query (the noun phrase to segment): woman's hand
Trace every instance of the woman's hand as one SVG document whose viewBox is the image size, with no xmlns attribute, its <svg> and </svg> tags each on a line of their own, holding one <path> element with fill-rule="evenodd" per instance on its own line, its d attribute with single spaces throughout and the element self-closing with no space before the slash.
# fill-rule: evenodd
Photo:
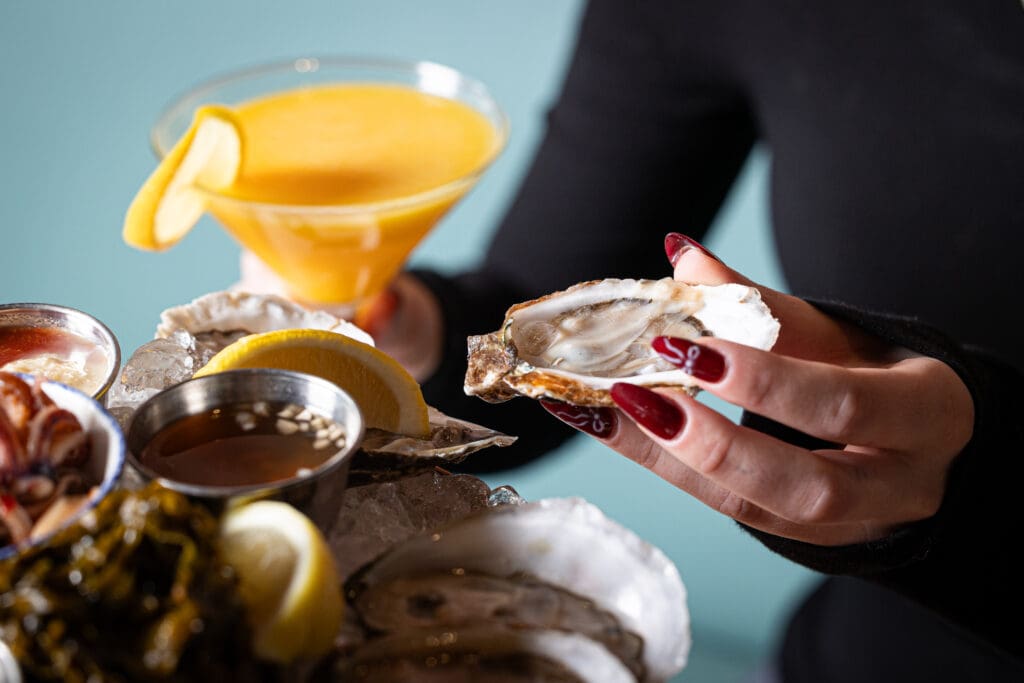
<svg viewBox="0 0 1024 683">
<path fill-rule="evenodd" d="M 968 390 L 952 369 L 942 362 L 883 344 L 880 340 L 829 317 L 802 300 L 760 286 L 758 290 L 781 324 L 780 339 L 770 353 L 709 336 L 697 342 L 658 337 L 653 346 L 662 356 L 680 367 L 687 367 L 701 388 L 742 408 L 838 446 L 819 450 L 806 450 L 735 423 L 681 391 L 616 384 L 611 393 L 620 410 L 584 408 L 544 401 L 546 409 L 729 517 L 768 533 L 820 545 L 844 545 L 880 539 L 902 525 L 934 515 L 943 499 L 947 470 L 971 437 L 975 410 Z M 679 281 L 709 284 L 736 282 L 754 285 L 688 238 L 672 233 L 666 239 L 666 248 Z"/>
</svg>

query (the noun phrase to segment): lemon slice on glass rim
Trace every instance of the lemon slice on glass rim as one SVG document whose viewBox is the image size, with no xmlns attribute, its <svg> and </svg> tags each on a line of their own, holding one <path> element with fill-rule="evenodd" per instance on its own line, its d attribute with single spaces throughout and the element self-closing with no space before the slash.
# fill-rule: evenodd
<svg viewBox="0 0 1024 683">
<path fill-rule="evenodd" d="M 236 116 L 229 108 L 218 105 L 206 105 L 197 109 L 189 129 L 160 162 L 138 191 L 126 212 L 122 235 L 128 245 L 144 250 L 155 251 L 165 250 L 180 241 L 195 225 L 207 208 L 202 190 L 221 190 L 231 185 L 238 176 L 242 163 L 244 145 L 240 125 Z"/>
<path fill-rule="evenodd" d="M 339 574 L 323 534 L 308 517 L 292 506 L 278 501 L 260 500 L 229 508 L 221 519 L 220 548 L 223 559 L 234 569 L 239 581 L 239 591 L 253 628 L 253 652 L 262 659 L 287 664 L 303 657 L 317 657 L 329 651 L 341 625 L 344 607 Z"/>
<path fill-rule="evenodd" d="M 308 373 L 331 381 L 350 394 L 359 407 L 367 427 L 415 437 L 427 437 L 430 432 L 428 409 L 417 381 L 392 357 L 370 345 L 338 333 L 312 329 L 284 329 L 248 335 L 228 345 L 213 356 L 208 363 L 195 373 L 197 377 L 240 368 L 274 368 Z"/>
</svg>

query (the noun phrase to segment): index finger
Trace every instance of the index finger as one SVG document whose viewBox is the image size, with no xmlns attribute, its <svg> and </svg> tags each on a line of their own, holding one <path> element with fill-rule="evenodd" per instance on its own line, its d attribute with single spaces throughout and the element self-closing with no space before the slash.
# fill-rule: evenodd
<svg viewBox="0 0 1024 683">
<path fill-rule="evenodd" d="M 717 285 L 731 283 L 738 283 L 757 289 L 765 303 L 781 324 L 780 335 L 772 351 L 793 357 L 837 363 L 846 363 L 855 358 L 879 357 L 884 349 L 866 334 L 847 324 L 830 317 L 804 300 L 757 283 L 731 268 L 691 239 L 692 247 L 683 242 L 677 246 L 674 257 L 674 279 L 691 284 Z M 670 250 L 666 237 L 666 253 Z"/>
</svg>

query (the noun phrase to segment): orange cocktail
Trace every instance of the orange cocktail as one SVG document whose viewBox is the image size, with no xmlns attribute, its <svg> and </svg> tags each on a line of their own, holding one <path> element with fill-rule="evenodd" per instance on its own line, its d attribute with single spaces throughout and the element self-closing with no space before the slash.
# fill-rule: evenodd
<svg viewBox="0 0 1024 683">
<path fill-rule="evenodd" d="M 385 287 L 429 230 L 471 187 L 503 147 L 508 131 L 503 114 L 481 85 L 444 66 L 426 63 L 403 64 L 299 59 L 288 64 L 247 72 L 198 89 L 175 104 L 154 131 L 154 144 L 161 153 L 168 149 L 196 106 L 213 101 L 232 106 L 241 125 L 245 150 L 239 175 L 231 186 L 206 195 L 207 208 L 245 249 L 249 249 L 283 280 L 293 298 L 318 305 L 356 304 Z"/>
</svg>

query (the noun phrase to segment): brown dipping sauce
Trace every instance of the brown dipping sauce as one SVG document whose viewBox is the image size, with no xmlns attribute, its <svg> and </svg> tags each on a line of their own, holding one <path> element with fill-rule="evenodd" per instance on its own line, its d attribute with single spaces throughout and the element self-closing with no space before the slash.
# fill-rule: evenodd
<svg viewBox="0 0 1024 683">
<path fill-rule="evenodd" d="M 346 435 L 343 428 L 335 422 L 294 405 L 260 403 L 219 408 L 177 420 L 158 431 L 142 450 L 139 459 L 142 465 L 163 478 L 183 483 L 206 486 L 244 486 L 264 484 L 292 478 L 313 471 L 344 447 Z"/>
</svg>

